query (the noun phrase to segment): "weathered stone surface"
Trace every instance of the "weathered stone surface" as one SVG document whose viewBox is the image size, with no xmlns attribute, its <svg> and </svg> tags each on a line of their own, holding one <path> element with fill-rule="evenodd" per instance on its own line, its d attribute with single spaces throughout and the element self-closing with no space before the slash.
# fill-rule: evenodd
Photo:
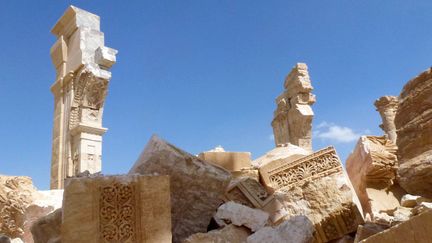
<svg viewBox="0 0 432 243">
<path fill-rule="evenodd" d="M 421 242 L 428 243 L 432 242 L 431 234 L 432 224 L 432 209 L 426 212 L 416 216 L 405 222 L 399 224 L 395 226 L 383 231 L 376 234 L 359 242 L 364 243 L 397 243 L 401 242 L 408 243 L 416 243 Z"/>
<path fill-rule="evenodd" d="M 31 233 L 30 228 L 35 221 L 47 215 L 57 209 L 62 207 L 63 194 L 63 190 L 52 190 L 50 191 L 37 191 L 33 196 L 34 201 L 26 207 L 25 213 L 24 232 L 23 238 L 25 242 L 33 242 L 32 234 Z"/>
<path fill-rule="evenodd" d="M 315 96 L 310 92 L 313 90 L 308 71 L 307 65 L 303 63 L 298 63 L 293 68 L 287 77 L 284 83 L 285 90 L 276 100 L 277 108 L 274 113 L 274 117 L 271 124 L 273 128 L 275 142 L 276 146 L 280 146 L 290 143 L 298 146 L 312 152 L 312 121 L 314 114 L 311 107 L 315 102 Z"/>
<path fill-rule="evenodd" d="M 262 156 L 252 161 L 253 166 L 257 168 L 260 168 L 269 164 L 275 161 L 279 161 L 282 160 L 286 161 L 286 162 L 295 160 L 306 155 L 312 154 L 310 153 L 312 152 L 291 144 L 287 144 L 287 145 L 277 147 L 268 152 Z"/>
<path fill-rule="evenodd" d="M 226 152 L 222 147 L 218 147 L 212 150 L 200 153 L 198 157 L 205 161 L 213 163 L 222 167 L 231 172 L 235 171 L 239 171 L 243 168 L 247 168 L 251 166 L 251 152 Z"/>
<path fill-rule="evenodd" d="M 398 106 L 398 97 L 392 96 L 383 96 L 375 101 L 374 105 L 375 105 L 380 114 L 382 119 L 382 123 L 380 126 L 383 130 L 391 142 L 392 141 L 395 145 L 396 143 L 397 138 L 396 127 L 394 121 L 396 114 Z"/>
<path fill-rule="evenodd" d="M 231 179 L 230 173 L 222 168 L 206 162 L 195 156 L 181 150 L 159 138 L 157 136 L 153 136 L 129 173 L 170 175 L 171 184 L 172 226 L 173 242 L 180 242 L 195 233 L 206 232 L 207 227 L 214 213 L 223 201 L 223 196 Z"/>
<path fill-rule="evenodd" d="M 413 215 L 417 215 L 426 211 L 432 209 L 432 203 L 428 202 L 422 202 L 420 203 L 415 207 L 411 210 L 412 214 Z"/>
<path fill-rule="evenodd" d="M 8 176 L 0 175 L 0 232 L 5 235 L 11 238 L 21 238 L 24 234 L 25 211 L 27 206 L 33 201 L 33 195 L 37 189 L 33 186 L 31 178 L 22 176 Z"/>
<path fill-rule="evenodd" d="M 346 169 L 363 209 L 364 215 L 369 214 L 373 217 L 375 213 L 385 210 L 393 209 L 400 206 L 400 200 L 405 191 L 393 182 L 396 177 L 397 159 L 396 153 L 397 149 L 396 145 L 385 137 L 371 136 L 361 136 L 355 148 L 346 161 Z"/>
<path fill-rule="evenodd" d="M 409 194 L 405 194 L 401 199 L 401 206 L 406 207 L 415 207 L 417 204 L 417 199 L 421 197 L 422 196 L 416 196 Z"/>
<path fill-rule="evenodd" d="M 399 98 L 399 107 L 396 114 L 395 121 L 398 139 L 397 139 L 399 166 L 398 172 L 400 185 L 409 193 L 415 195 L 419 195 L 432 198 L 432 98 L 432 69 L 430 68 L 418 76 L 408 82 L 404 87 Z"/>
<path fill-rule="evenodd" d="M 339 158 L 333 148 L 329 147 L 313 154 L 288 163 L 282 163 L 261 173 L 262 178 L 265 183 L 276 190 L 275 195 L 276 199 L 283 204 L 283 206 L 287 213 L 287 218 L 297 215 L 304 215 L 308 217 L 316 227 L 316 233 L 315 237 L 318 242 L 326 242 L 331 240 L 340 238 L 349 233 L 354 232 L 359 224 L 363 223 L 363 218 L 361 212 L 361 206 L 349 180 L 345 174 Z"/>
<path fill-rule="evenodd" d="M 32 237 L 35 243 L 58 243 L 62 242 L 61 237 L 62 210 L 61 208 L 37 220 L 32 224 L 31 228 Z M 65 242 L 67 241 L 62 241 Z"/>
<path fill-rule="evenodd" d="M 183 243 L 246 243 L 247 238 L 250 234 L 250 232 L 247 228 L 243 227 L 238 227 L 231 224 L 226 226 L 221 229 L 213 230 L 206 233 L 200 233 L 194 234 L 187 238 Z"/>
<path fill-rule="evenodd" d="M 263 211 L 258 209 L 254 209 L 234 202 L 227 202 L 222 205 L 218 208 L 217 212 L 214 217 L 218 220 L 222 220 L 230 222 L 237 226 L 244 226 L 249 228 L 253 232 L 254 232 L 265 226 L 268 222 L 269 214 Z"/>
<path fill-rule="evenodd" d="M 354 241 L 356 243 L 373 235 L 382 231 L 386 230 L 388 227 L 381 225 L 372 223 L 368 222 L 370 223 L 366 223 L 363 225 L 359 225 L 358 227 Z"/>
<path fill-rule="evenodd" d="M 307 243 L 312 242 L 313 238 L 314 231 L 314 227 L 311 221 L 307 217 L 303 216 L 295 216 L 284 222 L 278 226 L 273 228 L 271 227 L 265 227 L 256 232 L 247 238 L 247 243 L 264 243 L 262 242 L 271 243 Z"/>
<path fill-rule="evenodd" d="M 115 63 L 117 51 L 104 46 L 104 35 L 100 30 L 100 18 L 96 15 L 70 5 L 51 31 L 58 39 L 51 49 L 51 56 L 56 72 L 56 79 L 51 88 L 54 98 L 54 121 L 52 141 L 51 182 L 51 189 L 58 189 L 63 188 L 65 178 L 87 170 L 93 173 L 101 171 L 102 141 L 102 136 L 107 129 L 102 127 L 102 119 L 103 107 L 111 74 L 108 69 Z"/>
<path fill-rule="evenodd" d="M 64 193 L 62 234 L 62 242 L 159 242 L 171 242 L 171 224 L 170 185 L 168 176 L 151 176 L 130 175 L 126 176 L 102 176 L 86 178 L 73 178 L 67 179 Z"/>
<path fill-rule="evenodd" d="M 345 236 L 339 239 L 333 240 L 329 242 L 331 243 L 352 243 L 354 242 L 354 238 L 349 235 L 345 235 Z"/>
</svg>

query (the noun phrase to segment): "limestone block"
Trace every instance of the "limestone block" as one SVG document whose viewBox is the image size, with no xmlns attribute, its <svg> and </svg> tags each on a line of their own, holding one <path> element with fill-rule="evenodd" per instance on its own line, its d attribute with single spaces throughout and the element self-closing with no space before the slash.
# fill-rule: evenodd
<svg viewBox="0 0 432 243">
<path fill-rule="evenodd" d="M 382 124 L 379 126 L 382 128 L 389 139 L 391 141 L 395 144 L 396 144 L 397 135 L 396 131 L 396 127 L 394 121 L 396 114 L 398 106 L 398 97 L 392 96 L 383 96 L 375 101 L 374 105 L 375 105 L 380 114 L 382 119 Z"/>
<path fill-rule="evenodd" d="M 393 182 L 396 176 L 397 162 L 397 158 L 396 154 L 397 148 L 393 143 L 384 136 L 380 137 L 376 136 L 361 136 L 354 150 L 349 156 L 346 162 L 346 166 L 347 172 L 361 203 L 364 214 L 370 214 L 373 218 L 373 214 L 383 210 L 388 210 L 400 206 L 400 200 L 405 191 Z"/>
<path fill-rule="evenodd" d="M 61 241 L 66 243 L 73 242 L 171 242 L 171 222 L 169 180 L 169 176 L 155 176 L 126 175 L 122 176 L 102 176 L 74 178 L 67 179 L 64 193 L 62 235 Z"/>
<path fill-rule="evenodd" d="M 252 168 L 254 167 L 251 167 L 247 168 L 243 168 L 239 171 L 235 171 L 231 172 L 232 175 L 234 179 L 245 178 L 243 177 L 251 178 L 257 181 L 259 181 L 259 173 L 258 169 Z"/>
<path fill-rule="evenodd" d="M 354 241 L 356 243 L 371 236 L 387 229 L 389 227 L 386 227 L 382 225 L 371 223 L 370 222 L 363 225 L 359 225 L 358 227 Z"/>
<path fill-rule="evenodd" d="M 60 208 L 49 214 L 37 220 L 32 224 L 31 228 L 32 237 L 35 243 L 58 243 L 62 242 L 61 235 L 62 213 L 62 209 Z M 81 223 L 83 222 L 79 222 L 79 224 Z"/>
<path fill-rule="evenodd" d="M 257 208 L 269 213 L 271 222 L 275 223 L 285 216 L 286 213 L 281 204 L 276 200 L 274 196 L 268 193 L 265 189 L 258 181 L 251 178 L 242 178 L 234 183 L 230 184 L 225 195 L 227 200 L 227 201 L 231 201 L 253 208 Z"/>
<path fill-rule="evenodd" d="M 400 184 L 408 193 L 432 198 L 432 101 L 430 98 L 432 95 L 432 69 L 430 68 L 408 82 L 404 87 L 399 98 L 399 106 L 396 114 L 395 121 L 397 132 L 398 159 L 399 159 L 398 180 Z"/>
<path fill-rule="evenodd" d="M 247 228 L 243 227 L 239 227 L 229 224 L 221 229 L 213 230 L 206 233 L 197 233 L 192 235 L 183 241 L 182 243 L 238 243 L 246 243 L 247 238 L 250 234 L 250 232 Z"/>
<path fill-rule="evenodd" d="M 414 217 L 407 221 L 394 226 L 388 229 L 378 233 L 359 242 L 363 243 L 397 243 L 401 242 L 408 243 L 419 243 L 417 242 L 431 243 L 432 241 L 431 235 L 432 223 L 432 210 L 428 211 Z"/>
<path fill-rule="evenodd" d="M 33 195 L 37 189 L 33 186 L 31 178 L 22 176 L 10 176 L 0 175 L 0 232 L 11 238 L 19 238 L 23 237 L 24 232 L 25 210 L 28 205 L 33 201 Z"/>
<path fill-rule="evenodd" d="M 221 148 L 221 151 L 212 151 L 212 150 L 200 153 L 198 157 L 205 161 L 213 163 L 222 167 L 230 171 L 239 171 L 243 168 L 247 168 L 251 166 L 251 152 L 227 152 Z"/>
<path fill-rule="evenodd" d="M 307 217 L 303 216 L 295 216 L 284 222 L 278 226 L 273 228 L 268 226 L 261 229 L 253 234 L 247 238 L 247 243 L 260 243 L 264 242 L 269 243 L 307 243 L 312 242 L 313 238 L 314 231 L 314 227 L 311 221 Z"/>
<path fill-rule="evenodd" d="M 264 182 L 276 190 L 275 195 L 276 199 L 283 204 L 287 214 L 286 218 L 298 215 L 304 215 L 308 217 L 315 226 L 317 232 L 315 236 L 318 242 L 327 242 L 331 240 L 340 238 L 347 234 L 356 231 L 358 225 L 363 223 L 363 217 L 361 213 L 361 206 L 349 180 L 344 171 L 339 158 L 334 148 L 330 147 L 288 163 L 281 163 L 271 168 L 261 174 Z"/>
<path fill-rule="evenodd" d="M 100 47 L 96 49 L 95 58 L 95 62 L 100 65 L 106 68 L 111 68 L 112 65 L 116 63 L 116 55 L 118 52 L 117 50 L 107 47 Z"/>
<path fill-rule="evenodd" d="M 171 183 L 172 226 L 173 242 L 180 242 L 192 234 L 206 231 L 214 212 L 223 201 L 223 196 L 231 179 L 230 173 L 224 169 L 202 160 L 195 156 L 181 150 L 161 139 L 156 136 L 153 136 L 129 173 L 169 175 Z"/>
<path fill-rule="evenodd" d="M 303 156 L 311 154 L 311 152 L 306 150 L 302 148 L 291 144 L 288 144 L 284 146 L 277 147 L 268 152 L 262 156 L 252 161 L 253 166 L 257 168 L 259 168 L 264 166 L 274 161 L 282 160 L 287 161 L 292 161 Z"/>
<path fill-rule="evenodd" d="M 63 190 L 51 190 L 49 191 L 38 191 L 33 194 L 34 201 L 26 207 L 25 212 L 24 233 L 23 238 L 25 242 L 33 242 L 32 234 L 30 229 L 33 223 L 39 219 L 62 207 L 63 194 Z"/>
<path fill-rule="evenodd" d="M 54 35 L 58 37 L 63 36 L 67 38 L 72 34 L 73 34 L 76 29 L 80 27 L 85 27 L 96 30 L 100 30 L 100 20 L 99 16 L 78 8 L 74 6 L 70 6 L 63 15 L 58 21 L 51 31 Z"/>
<path fill-rule="evenodd" d="M 405 194 L 401 199 L 401 206 L 406 207 L 415 207 L 417 204 L 417 200 L 422 196 L 416 196 L 409 194 Z"/>
<path fill-rule="evenodd" d="M 249 228 L 253 232 L 254 232 L 265 226 L 267 223 L 269 218 L 269 214 L 261 210 L 257 209 L 250 208 L 246 206 L 233 202 L 227 202 L 219 207 L 214 217 L 218 220 L 224 220 L 232 223 L 237 226 L 244 226 Z"/>
</svg>

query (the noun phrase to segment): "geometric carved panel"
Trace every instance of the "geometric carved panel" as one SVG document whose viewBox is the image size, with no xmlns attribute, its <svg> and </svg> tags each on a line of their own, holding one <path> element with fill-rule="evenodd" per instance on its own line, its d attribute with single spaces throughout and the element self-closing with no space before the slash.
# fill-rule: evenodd
<svg viewBox="0 0 432 243">
<path fill-rule="evenodd" d="M 302 157 L 294 161 L 287 163 L 282 160 L 276 160 L 261 168 L 260 169 L 261 177 L 266 185 L 276 190 L 287 190 L 298 185 L 300 185 L 307 181 L 311 181 L 317 179 L 325 177 L 332 174 L 342 172 L 342 165 L 339 158 L 336 153 L 335 149 L 332 146 L 318 151 L 310 155 Z"/>
</svg>

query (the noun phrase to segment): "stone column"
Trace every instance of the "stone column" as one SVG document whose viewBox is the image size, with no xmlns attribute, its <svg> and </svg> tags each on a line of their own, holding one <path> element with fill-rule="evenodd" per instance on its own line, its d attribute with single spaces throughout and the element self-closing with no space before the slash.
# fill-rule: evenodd
<svg viewBox="0 0 432 243">
<path fill-rule="evenodd" d="M 67 177 L 87 170 L 92 173 L 101 172 L 102 136 L 107 129 L 102 127 L 102 120 L 103 106 L 111 74 L 109 70 L 116 61 L 116 50 L 104 46 L 104 35 L 100 30 L 100 18 L 96 15 L 70 5 L 51 31 L 58 39 L 52 47 L 50 52 L 53 63 L 56 69 L 56 80 L 51 89 L 55 100 L 51 170 L 51 189 L 63 188 L 63 180 Z"/>
<path fill-rule="evenodd" d="M 376 106 L 377 110 L 380 114 L 382 119 L 382 123 L 380 127 L 394 144 L 396 144 L 397 135 L 396 132 L 396 127 L 394 121 L 396 114 L 398 106 L 398 98 L 394 96 L 383 96 L 375 101 L 374 105 Z"/>
<path fill-rule="evenodd" d="M 297 63 L 285 80 L 284 86 L 285 90 L 276 100 L 277 108 L 274 113 L 274 117 L 272 124 L 276 146 L 283 146 L 289 143 L 296 145 L 310 151 L 312 150 L 312 122 L 314 113 L 311 107 L 315 102 L 315 96 L 311 92 L 313 89 L 309 75 L 307 65 L 303 63 Z"/>
</svg>

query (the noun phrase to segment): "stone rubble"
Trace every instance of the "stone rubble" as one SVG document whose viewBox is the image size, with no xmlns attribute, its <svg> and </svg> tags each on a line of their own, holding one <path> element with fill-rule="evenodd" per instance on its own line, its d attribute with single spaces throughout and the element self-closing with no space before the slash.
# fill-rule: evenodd
<svg viewBox="0 0 432 243">
<path fill-rule="evenodd" d="M 204 233 L 197 233 L 190 236 L 181 243 L 240 243 L 246 243 L 247 238 L 250 234 L 250 230 L 244 227 L 240 227 L 230 224 L 220 229 L 214 230 Z"/>
<path fill-rule="evenodd" d="M 268 213 L 258 209 L 254 209 L 234 202 L 227 202 L 220 206 L 214 216 L 216 220 L 221 220 L 229 222 L 237 226 L 244 226 L 248 228 L 253 232 L 257 231 L 267 225 L 269 217 Z"/>
</svg>

